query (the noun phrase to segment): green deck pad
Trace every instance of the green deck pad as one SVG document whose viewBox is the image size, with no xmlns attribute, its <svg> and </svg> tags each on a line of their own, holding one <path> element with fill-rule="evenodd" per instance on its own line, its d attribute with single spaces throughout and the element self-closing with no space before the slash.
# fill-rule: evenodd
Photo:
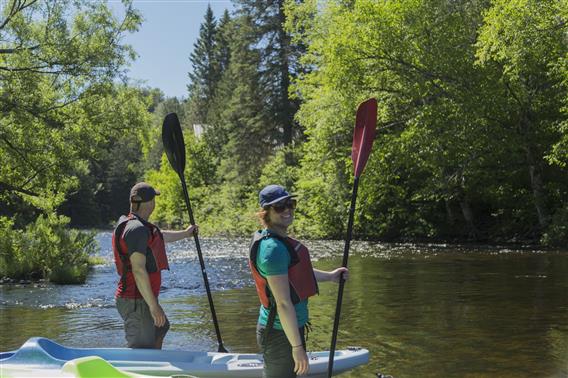
<svg viewBox="0 0 568 378">
<path fill-rule="evenodd" d="M 126 372 L 118 369 L 102 358 L 97 356 L 89 356 L 70 360 L 64 364 L 61 370 L 62 373 L 72 374 L 75 378 L 99 378 L 103 377 L 108 378 L 149 378 L 154 376 Z M 169 377 L 173 378 L 195 378 L 194 376 L 183 374 L 176 374 Z"/>
<path fill-rule="evenodd" d="M 134 374 L 124 372 L 116 368 L 102 358 L 95 356 L 89 356 L 72 360 L 65 363 L 62 369 L 63 372 L 72 373 L 78 378 L 95 378 L 99 377 L 114 378 L 131 378 L 137 376 Z"/>
</svg>

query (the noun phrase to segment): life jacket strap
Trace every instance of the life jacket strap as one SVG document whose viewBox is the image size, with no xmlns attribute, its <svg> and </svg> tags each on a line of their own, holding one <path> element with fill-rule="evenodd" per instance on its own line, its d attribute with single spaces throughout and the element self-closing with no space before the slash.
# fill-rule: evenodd
<svg viewBox="0 0 568 378">
<path fill-rule="evenodd" d="M 277 311 L 276 303 L 274 301 L 271 296 L 270 301 L 269 313 L 268 315 L 267 322 L 263 336 L 261 340 L 262 350 L 263 348 L 263 353 L 265 352 L 266 346 L 268 342 L 268 337 L 270 333 L 270 332 L 273 328 Z"/>
<path fill-rule="evenodd" d="M 121 238 L 128 221 L 125 221 L 116 228 L 115 233 L 115 244 L 117 248 L 119 257 L 122 263 L 122 267 L 121 282 L 122 282 L 120 295 L 126 293 L 127 283 L 127 274 L 129 270 L 129 259 L 122 249 L 121 244 Z"/>
<path fill-rule="evenodd" d="M 305 337 L 305 342 L 307 343 L 309 336 L 309 334 L 312 330 L 312 326 L 310 321 L 309 321 L 304 325 Z"/>
</svg>

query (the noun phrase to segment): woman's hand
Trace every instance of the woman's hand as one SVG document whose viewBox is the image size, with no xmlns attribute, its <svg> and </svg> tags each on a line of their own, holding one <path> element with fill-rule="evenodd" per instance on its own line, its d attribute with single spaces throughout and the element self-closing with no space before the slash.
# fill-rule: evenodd
<svg viewBox="0 0 568 378">
<path fill-rule="evenodd" d="M 329 272 L 329 281 L 339 283 L 342 272 L 343 274 L 343 278 L 346 282 L 347 281 L 349 276 L 349 272 L 347 268 L 345 267 L 341 267 Z"/>
<path fill-rule="evenodd" d="M 308 373 L 309 367 L 309 363 L 308 359 L 307 354 L 302 344 L 298 346 L 292 347 L 292 353 L 295 364 L 294 370 L 296 374 L 300 376 Z"/>
</svg>

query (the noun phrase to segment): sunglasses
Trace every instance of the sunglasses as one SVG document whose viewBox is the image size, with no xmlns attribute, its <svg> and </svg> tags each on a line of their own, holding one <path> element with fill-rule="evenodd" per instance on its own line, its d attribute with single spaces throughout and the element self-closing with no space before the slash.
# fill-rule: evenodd
<svg viewBox="0 0 568 378">
<path fill-rule="evenodd" d="M 281 213 L 286 209 L 295 210 L 297 202 L 297 201 L 293 199 L 291 200 L 290 200 L 279 202 L 270 206 L 274 209 L 276 213 Z"/>
</svg>

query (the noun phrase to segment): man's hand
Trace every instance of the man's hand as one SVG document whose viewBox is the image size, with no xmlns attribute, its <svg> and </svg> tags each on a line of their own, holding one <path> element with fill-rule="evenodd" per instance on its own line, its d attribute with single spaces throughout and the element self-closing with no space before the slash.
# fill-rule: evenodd
<svg viewBox="0 0 568 378">
<path fill-rule="evenodd" d="M 186 228 L 185 232 L 187 236 L 186 237 L 188 238 L 192 236 L 197 234 L 198 232 L 198 226 L 196 225 L 190 225 L 190 226 Z"/>
<path fill-rule="evenodd" d="M 159 304 L 154 305 L 156 306 L 150 307 L 150 309 L 151 315 L 154 321 L 154 325 L 157 327 L 163 327 L 166 323 L 166 316 L 162 308 Z"/>
</svg>

